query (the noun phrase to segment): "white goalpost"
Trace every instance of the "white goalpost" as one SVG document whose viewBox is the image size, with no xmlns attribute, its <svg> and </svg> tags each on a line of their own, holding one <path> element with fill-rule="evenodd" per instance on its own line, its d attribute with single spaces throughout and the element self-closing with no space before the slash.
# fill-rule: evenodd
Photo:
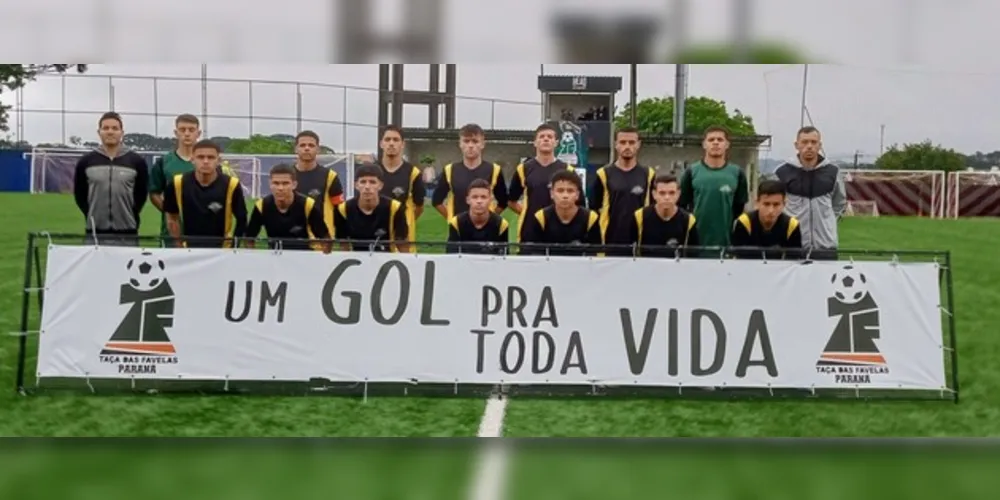
<svg viewBox="0 0 1000 500">
<path fill-rule="evenodd" d="M 849 202 L 855 204 L 855 212 L 872 211 L 871 203 L 880 215 L 917 216 L 936 218 L 945 217 L 947 211 L 946 194 L 947 177 L 945 171 L 887 170 L 847 170 L 842 173 Z"/>
<path fill-rule="evenodd" d="M 33 148 L 31 152 L 25 154 L 30 155 L 30 173 L 29 188 L 31 193 L 72 193 L 76 164 L 79 158 L 91 150 L 87 149 L 43 148 Z M 258 199 L 261 174 L 261 160 L 254 155 L 223 155 L 223 166 L 228 168 L 240 178 L 246 196 Z M 145 158 L 150 169 L 156 160 L 168 152 L 136 151 Z"/>
<path fill-rule="evenodd" d="M 948 173 L 948 191 L 947 216 L 951 218 L 983 216 L 1000 216 L 1000 171 L 996 170 L 988 171 L 957 171 Z"/>
<path fill-rule="evenodd" d="M 879 217 L 878 205 L 875 201 L 865 200 L 855 200 L 853 201 L 848 201 L 844 215 L 847 216 L 862 216 Z"/>
</svg>

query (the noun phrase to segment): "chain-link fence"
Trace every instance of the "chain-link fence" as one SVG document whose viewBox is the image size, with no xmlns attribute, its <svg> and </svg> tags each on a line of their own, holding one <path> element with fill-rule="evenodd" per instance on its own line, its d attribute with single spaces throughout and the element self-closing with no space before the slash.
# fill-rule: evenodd
<svg viewBox="0 0 1000 500">
<path fill-rule="evenodd" d="M 42 75 L 34 82 L 17 91 L 11 115 L 12 140 L 34 143 L 56 143 L 67 145 L 94 139 L 98 117 L 111 109 L 124 116 L 126 133 L 143 133 L 158 137 L 172 137 L 175 117 L 185 112 L 201 117 L 203 136 L 247 137 L 256 134 L 291 134 L 307 129 L 317 132 L 326 144 L 338 152 L 375 149 L 379 92 L 377 88 L 310 82 L 180 77 L 112 76 L 92 74 Z M 491 129 L 532 128 L 541 114 L 540 102 L 461 96 L 455 96 L 456 120 L 461 123 L 474 122 Z M 427 126 L 427 108 L 406 106 L 407 126 Z M 444 95 L 439 111 L 444 112 Z"/>
</svg>

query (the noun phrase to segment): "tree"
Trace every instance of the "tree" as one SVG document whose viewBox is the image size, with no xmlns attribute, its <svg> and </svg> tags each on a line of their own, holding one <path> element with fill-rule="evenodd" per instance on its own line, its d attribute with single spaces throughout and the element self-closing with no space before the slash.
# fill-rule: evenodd
<svg viewBox="0 0 1000 500">
<path fill-rule="evenodd" d="M 246 139 L 233 139 L 226 145 L 224 149 L 226 153 L 239 154 L 294 154 L 294 142 L 291 140 L 256 134 Z"/>
<path fill-rule="evenodd" d="M 919 143 L 915 143 L 892 146 L 875 161 L 876 168 L 890 170 L 933 170 L 956 171 L 965 169 L 965 157 L 961 154 L 952 149 L 946 149 L 939 145 L 935 145 L 929 140 Z"/>
<path fill-rule="evenodd" d="M 740 50 L 730 45 L 697 45 L 686 47 L 669 60 L 674 63 L 709 64 L 725 64 L 732 63 L 755 64 L 793 64 L 806 62 L 808 59 L 791 47 L 780 43 L 770 42 L 761 42 L 752 44 Z M 742 57 L 742 62 L 738 59 Z"/>
<path fill-rule="evenodd" d="M 224 137 L 213 137 L 212 140 L 218 143 L 225 153 L 240 154 L 295 154 L 295 136 L 284 134 L 263 135 L 257 134 L 245 139 L 240 139 Z M 321 145 L 319 153 L 327 155 L 335 154 L 334 149 Z"/>
<path fill-rule="evenodd" d="M 718 125 L 726 127 L 734 136 L 751 136 L 756 134 L 752 118 L 735 109 L 731 113 L 727 110 L 726 103 L 706 97 L 687 97 L 685 104 L 685 134 L 702 134 L 709 126 Z M 637 125 L 641 133 L 653 135 L 671 134 L 673 129 L 674 97 L 661 98 L 657 97 L 640 100 L 636 107 Z M 615 125 L 620 128 L 630 125 L 631 103 L 628 103 L 618 114 L 615 119 Z"/>
<path fill-rule="evenodd" d="M 61 64 L 45 64 L 41 65 L 33 64 L 1 64 L 0 69 L 0 95 L 6 90 L 12 91 L 17 90 L 36 78 L 39 74 L 52 73 L 64 73 L 72 69 L 83 74 L 87 69 L 87 65 L 81 64 L 77 65 Z M 8 131 L 8 112 L 11 106 L 0 103 L 0 131 Z"/>
<path fill-rule="evenodd" d="M 127 133 L 123 135 L 123 142 L 125 146 L 138 151 L 170 151 L 174 149 L 176 141 L 173 138 L 159 137 L 144 133 Z"/>
</svg>

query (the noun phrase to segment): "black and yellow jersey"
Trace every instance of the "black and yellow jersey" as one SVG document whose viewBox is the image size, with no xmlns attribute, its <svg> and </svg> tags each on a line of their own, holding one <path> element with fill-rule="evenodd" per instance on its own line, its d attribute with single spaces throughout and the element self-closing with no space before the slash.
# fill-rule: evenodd
<svg viewBox="0 0 1000 500">
<path fill-rule="evenodd" d="M 247 209 L 242 188 L 238 178 L 219 174 L 209 185 L 203 185 L 198 182 L 194 171 L 176 175 L 165 187 L 163 198 L 163 213 L 180 215 L 182 237 L 195 237 L 212 238 L 201 241 L 196 239 L 184 239 L 184 245 L 190 247 L 231 247 L 233 242 L 221 240 L 228 237 L 238 238 L 244 235 L 247 224 Z"/>
<path fill-rule="evenodd" d="M 607 245 L 632 244 L 629 231 L 635 211 L 652 203 L 652 183 L 656 170 L 639 164 L 628 170 L 623 170 L 615 164 L 610 164 L 597 170 L 590 194 L 590 208 L 599 211 L 602 234 Z"/>
<path fill-rule="evenodd" d="M 632 241 L 638 246 L 637 254 L 642 256 L 671 257 L 677 256 L 677 247 L 692 247 L 700 245 L 695 218 L 692 214 L 680 209 L 670 218 L 664 219 L 657 212 L 654 206 L 649 206 L 635 211 L 630 231 Z"/>
<path fill-rule="evenodd" d="M 501 166 L 497 163 L 483 162 L 474 168 L 470 168 L 461 163 L 450 164 L 445 165 L 432 198 L 433 206 L 445 205 L 448 220 L 460 213 L 466 212 L 469 208 L 466 200 L 469 184 L 476 179 L 481 179 L 489 181 L 493 195 L 493 201 L 491 205 L 491 211 L 498 211 L 506 208 L 508 200 L 508 193 Z"/>
</svg>

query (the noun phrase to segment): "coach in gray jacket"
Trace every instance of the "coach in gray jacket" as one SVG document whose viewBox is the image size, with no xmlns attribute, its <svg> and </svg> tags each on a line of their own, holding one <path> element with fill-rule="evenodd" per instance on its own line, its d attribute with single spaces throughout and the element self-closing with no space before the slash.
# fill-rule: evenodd
<svg viewBox="0 0 1000 500">
<path fill-rule="evenodd" d="M 787 193 L 785 213 L 798 219 L 802 236 L 803 247 L 816 260 L 836 260 L 838 244 L 838 220 L 843 214 L 847 204 L 845 188 L 837 166 L 827 161 L 819 152 L 822 147 L 820 132 L 814 127 L 808 126 L 800 129 L 797 134 L 795 145 L 798 154 L 777 168 L 775 175 L 785 186 Z"/>
<path fill-rule="evenodd" d="M 115 112 L 104 113 L 99 122 L 100 147 L 83 155 L 77 162 L 74 175 L 74 192 L 76 204 L 84 216 L 88 242 L 93 243 L 93 237 L 97 236 L 97 244 L 120 245 L 136 245 L 141 213 L 148 196 L 148 167 L 146 161 L 138 154 L 124 147 L 122 141 L 123 131 L 121 117 Z"/>
</svg>

